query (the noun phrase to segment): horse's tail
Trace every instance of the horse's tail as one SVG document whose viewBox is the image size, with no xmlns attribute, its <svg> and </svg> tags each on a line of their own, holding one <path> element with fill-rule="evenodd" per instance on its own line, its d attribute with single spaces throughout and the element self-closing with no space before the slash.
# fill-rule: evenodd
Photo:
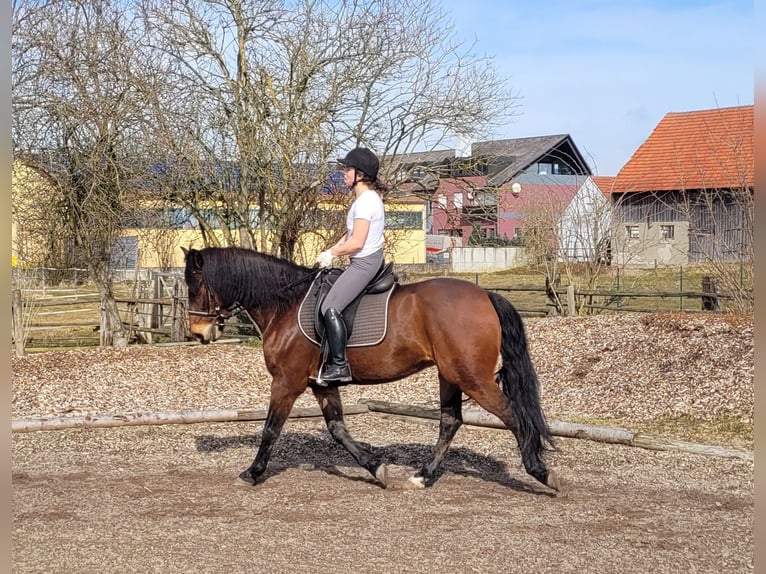
<svg viewBox="0 0 766 574">
<path fill-rule="evenodd" d="M 529 353 L 525 330 L 521 317 L 516 309 L 507 299 L 496 293 L 488 291 L 488 295 L 499 317 L 501 328 L 501 352 L 502 364 L 496 376 L 504 394 L 510 399 L 518 421 L 518 434 L 517 439 L 524 462 L 540 461 L 542 453 L 546 448 L 545 443 L 554 448 L 553 440 L 540 404 L 538 381 L 537 375 Z"/>
</svg>

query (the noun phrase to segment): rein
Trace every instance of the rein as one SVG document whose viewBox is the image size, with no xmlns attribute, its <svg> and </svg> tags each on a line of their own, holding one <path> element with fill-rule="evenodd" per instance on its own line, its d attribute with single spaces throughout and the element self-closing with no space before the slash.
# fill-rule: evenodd
<svg viewBox="0 0 766 574">
<path fill-rule="evenodd" d="M 204 279 L 201 280 L 205 288 L 207 299 L 207 311 L 201 311 L 189 310 L 186 312 L 190 315 L 212 318 L 215 319 L 216 324 L 219 328 L 223 329 L 226 320 L 237 316 L 244 313 L 262 337 L 259 327 L 241 303 L 235 301 L 230 305 L 224 308 L 219 305 L 214 303 L 211 291 Z M 320 269 L 317 274 L 309 274 L 287 285 L 282 289 L 287 290 L 313 279 L 320 273 L 326 270 Z"/>
<path fill-rule="evenodd" d="M 202 280 L 207 296 L 207 311 L 202 311 L 188 310 L 188 315 L 200 316 L 216 319 L 216 325 L 223 329 L 224 322 L 228 319 L 236 316 L 246 311 L 244 307 L 237 301 L 223 309 L 219 304 L 214 304 L 210 289 L 204 279 Z"/>
</svg>

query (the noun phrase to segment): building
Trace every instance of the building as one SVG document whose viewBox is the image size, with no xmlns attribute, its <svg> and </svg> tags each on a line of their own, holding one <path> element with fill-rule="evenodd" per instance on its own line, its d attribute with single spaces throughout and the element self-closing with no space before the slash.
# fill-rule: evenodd
<svg viewBox="0 0 766 574">
<path fill-rule="evenodd" d="M 716 261 L 739 261 L 751 259 L 753 254 L 754 180 L 754 105 L 666 114 L 643 144 L 639 147 L 615 178 L 611 190 L 614 224 L 612 249 L 617 264 L 636 267 Z"/>
<path fill-rule="evenodd" d="M 180 247 L 202 247 L 206 244 L 197 219 L 187 205 L 169 200 L 152 199 L 151 193 L 129 208 L 124 224 L 112 248 L 111 255 L 112 267 L 116 269 L 168 269 L 183 266 L 183 253 Z M 12 232 L 12 265 L 34 267 L 56 264 L 64 259 L 49 254 L 55 236 L 59 251 L 72 246 L 60 246 L 62 233 L 56 234 L 59 218 L 47 216 L 57 209 L 58 191 L 55 184 L 38 171 L 17 160 L 13 165 L 12 189 L 13 201 Z M 423 264 L 426 260 L 425 244 L 426 204 L 422 199 L 410 194 L 394 192 L 386 200 L 387 226 L 385 247 L 387 260 L 400 264 Z M 301 239 L 296 251 L 296 262 L 312 265 L 318 253 L 325 248 L 330 235 L 344 228 L 346 200 L 335 201 L 328 197 L 321 196 L 319 207 L 310 214 L 317 223 Z M 215 205 L 197 205 L 200 213 L 208 215 L 208 237 L 223 245 L 228 244 L 225 231 L 232 237 L 236 236 L 233 230 L 223 230 L 215 214 Z M 332 226 L 322 225 L 322 221 L 332 221 Z M 257 209 L 253 206 L 251 216 L 256 217 Z M 332 212 L 332 217 L 322 217 Z"/>
</svg>

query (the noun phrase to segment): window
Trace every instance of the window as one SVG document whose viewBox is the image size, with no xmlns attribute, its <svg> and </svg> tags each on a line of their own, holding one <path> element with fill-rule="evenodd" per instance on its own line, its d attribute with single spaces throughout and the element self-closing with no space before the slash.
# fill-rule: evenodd
<svg viewBox="0 0 766 574">
<path fill-rule="evenodd" d="M 660 225 L 660 235 L 662 240 L 670 240 L 674 239 L 674 225 Z"/>
<path fill-rule="evenodd" d="M 387 211 L 385 216 L 386 218 L 386 226 L 391 229 L 400 229 L 419 230 L 423 229 L 423 224 L 422 213 L 418 211 Z"/>
<path fill-rule="evenodd" d="M 640 238 L 639 231 L 639 227 L 636 225 L 627 225 L 626 228 L 626 232 L 627 238 L 632 239 L 638 239 Z"/>
<path fill-rule="evenodd" d="M 458 209 L 462 209 L 463 205 L 463 194 L 462 192 L 458 192 L 454 194 L 453 199 L 453 203 L 455 208 Z"/>
<path fill-rule="evenodd" d="M 138 236 L 123 236 L 117 238 L 110 254 L 111 263 L 114 268 L 119 269 L 135 269 L 138 255 Z"/>
</svg>

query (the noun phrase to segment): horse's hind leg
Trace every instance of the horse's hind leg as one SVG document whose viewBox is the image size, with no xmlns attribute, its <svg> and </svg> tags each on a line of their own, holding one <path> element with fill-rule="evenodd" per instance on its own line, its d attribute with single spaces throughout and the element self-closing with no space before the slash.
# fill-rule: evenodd
<svg viewBox="0 0 766 574">
<path fill-rule="evenodd" d="M 502 392 L 497 384 L 491 383 L 465 392 L 483 408 L 498 417 L 514 435 L 517 441 L 525 470 L 540 482 L 556 490 L 560 489 L 556 475 L 548 469 L 540 454 L 542 450 L 542 439 L 540 435 L 532 431 L 522 432 L 521 423 L 515 411 L 515 404 Z M 526 442 L 524 436 L 528 436 Z"/>
<path fill-rule="evenodd" d="M 417 487 L 430 486 L 436 481 L 438 469 L 455 435 L 462 424 L 462 392 L 458 387 L 450 383 L 440 376 L 440 403 L 441 407 L 440 418 L 439 435 L 432 459 L 419 470 L 408 482 Z"/>
<path fill-rule="evenodd" d="M 343 416 L 342 404 L 338 387 L 311 387 L 322 411 L 328 429 L 332 437 L 339 443 L 343 445 L 354 458 L 360 466 L 366 469 L 381 483 L 384 489 L 387 485 L 387 467 L 380 462 L 380 458 L 374 455 L 351 437 L 346 427 Z"/>
</svg>

